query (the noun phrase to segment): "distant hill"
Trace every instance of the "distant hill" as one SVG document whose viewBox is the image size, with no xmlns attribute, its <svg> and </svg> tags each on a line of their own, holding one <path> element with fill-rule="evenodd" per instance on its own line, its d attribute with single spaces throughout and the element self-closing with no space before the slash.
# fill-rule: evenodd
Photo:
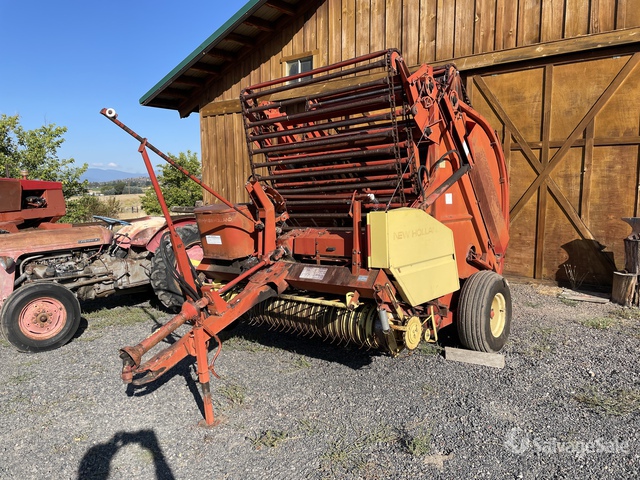
<svg viewBox="0 0 640 480">
<path fill-rule="evenodd" d="M 95 168 L 88 168 L 86 172 L 81 177 L 82 180 L 87 180 L 90 182 L 108 182 L 135 178 L 148 177 L 148 175 L 146 174 L 125 172 L 116 170 L 107 170 Z"/>
</svg>

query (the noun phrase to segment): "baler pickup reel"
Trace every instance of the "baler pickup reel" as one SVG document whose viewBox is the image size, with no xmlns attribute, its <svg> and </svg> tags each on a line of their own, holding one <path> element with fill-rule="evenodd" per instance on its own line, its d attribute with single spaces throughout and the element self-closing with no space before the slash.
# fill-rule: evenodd
<svg viewBox="0 0 640 480">
<path fill-rule="evenodd" d="M 178 314 L 138 345 L 121 349 L 123 381 L 137 385 L 153 381 L 187 356 L 195 357 L 207 424 L 214 423 L 209 380 L 219 348 L 210 364 L 208 358 L 209 342 L 223 329 L 245 314 L 250 322 L 305 336 L 398 355 L 403 349 L 414 350 L 422 341 L 437 342 L 438 330 L 458 319 L 461 340 L 467 347 L 485 351 L 498 351 L 508 338 L 511 307 L 508 285 L 500 275 L 508 239 L 508 181 L 500 144 L 488 124 L 466 102 L 458 73 L 452 66 L 435 70 L 425 64 L 411 75 L 398 51 L 387 50 L 248 88 L 240 96 L 252 175 L 245 186 L 250 203 L 233 205 L 116 119 L 114 110 L 104 109 L 100 112 L 139 141 L 140 151 L 170 227 L 178 274 L 187 300 Z M 193 272 L 172 222 L 146 151 L 147 147 L 197 182 L 219 202 L 194 209 L 205 256 Z M 185 322 L 192 326 L 190 332 L 145 362 L 143 356 Z"/>
</svg>

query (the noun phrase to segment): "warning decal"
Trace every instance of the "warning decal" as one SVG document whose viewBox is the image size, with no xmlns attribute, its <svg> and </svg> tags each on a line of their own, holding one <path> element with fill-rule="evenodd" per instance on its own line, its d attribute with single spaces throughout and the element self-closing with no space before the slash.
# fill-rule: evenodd
<svg viewBox="0 0 640 480">
<path fill-rule="evenodd" d="M 302 271 L 299 276 L 300 279 L 319 280 L 323 280 L 325 276 L 328 269 L 327 268 L 309 267 L 304 267 Z"/>
</svg>

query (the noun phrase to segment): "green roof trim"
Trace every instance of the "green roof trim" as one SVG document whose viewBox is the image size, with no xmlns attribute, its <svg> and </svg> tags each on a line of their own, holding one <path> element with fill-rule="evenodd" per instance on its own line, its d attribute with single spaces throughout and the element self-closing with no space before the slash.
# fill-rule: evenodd
<svg viewBox="0 0 640 480">
<path fill-rule="evenodd" d="M 151 100 L 166 86 L 178 77 L 189 65 L 192 61 L 203 54 L 205 50 L 217 41 L 221 39 L 245 19 L 251 15 L 253 9 L 264 4 L 268 0 L 250 0 L 235 14 L 200 45 L 186 58 L 163 78 L 142 97 L 138 101 L 142 105 Z"/>
</svg>

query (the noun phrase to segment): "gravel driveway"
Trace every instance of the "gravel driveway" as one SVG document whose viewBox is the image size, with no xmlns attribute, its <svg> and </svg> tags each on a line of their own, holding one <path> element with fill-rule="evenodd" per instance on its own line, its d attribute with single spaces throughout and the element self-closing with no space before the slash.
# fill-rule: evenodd
<svg viewBox="0 0 640 480">
<path fill-rule="evenodd" d="M 215 366 L 222 379 L 212 381 L 215 411 L 223 424 L 213 428 L 200 428 L 199 394 L 192 365 L 182 365 L 145 390 L 128 388 L 120 382 L 118 348 L 137 343 L 169 315 L 152 307 L 147 298 L 111 300 L 85 306 L 86 328 L 71 343 L 55 351 L 38 354 L 19 354 L 3 340 L 0 346 L 0 477 L 13 479 L 56 478 L 260 479 L 339 478 L 386 479 L 445 478 L 640 478 L 640 312 L 636 309 L 559 299 L 555 288 L 512 283 L 514 310 L 511 338 L 505 349 L 506 366 L 503 370 L 447 361 L 439 348 L 430 346 L 393 358 L 302 339 L 242 325 L 224 335 L 224 348 Z"/>
</svg>

